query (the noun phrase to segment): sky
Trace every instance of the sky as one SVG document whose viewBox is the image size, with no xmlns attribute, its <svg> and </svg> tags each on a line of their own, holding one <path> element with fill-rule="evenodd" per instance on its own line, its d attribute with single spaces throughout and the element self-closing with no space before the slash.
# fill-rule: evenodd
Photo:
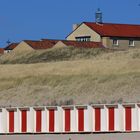
<svg viewBox="0 0 140 140">
<path fill-rule="evenodd" d="M 8 39 L 12 42 L 19 42 L 23 40 L 39 40 L 44 38 L 53 39 L 64 39 L 72 30 L 72 25 L 76 23 L 80 23 L 85 21 L 90 22 L 95 22 L 95 13 L 98 7 L 103 13 L 103 22 L 116 23 L 121 23 L 140 24 L 140 0 L 0 0 L 0 47 L 5 47 Z"/>
</svg>

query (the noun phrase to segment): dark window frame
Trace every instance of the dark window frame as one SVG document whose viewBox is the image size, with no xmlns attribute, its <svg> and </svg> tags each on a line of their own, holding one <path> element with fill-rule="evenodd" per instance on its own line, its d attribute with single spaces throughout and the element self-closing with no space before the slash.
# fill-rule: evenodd
<svg viewBox="0 0 140 140">
<path fill-rule="evenodd" d="M 91 36 L 78 36 L 80 37 L 75 37 L 76 41 L 86 42 L 91 41 Z"/>
</svg>

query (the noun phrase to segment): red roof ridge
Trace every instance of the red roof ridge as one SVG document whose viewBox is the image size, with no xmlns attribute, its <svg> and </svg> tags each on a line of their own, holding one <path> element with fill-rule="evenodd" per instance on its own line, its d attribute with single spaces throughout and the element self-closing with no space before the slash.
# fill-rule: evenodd
<svg viewBox="0 0 140 140">
<path fill-rule="evenodd" d="M 42 40 L 22 40 L 25 42 L 40 42 Z"/>
<path fill-rule="evenodd" d="M 7 50 L 12 50 L 20 43 L 12 43 L 10 44 L 3 49 Z"/>
<path fill-rule="evenodd" d="M 34 49 L 44 49 L 51 48 L 59 41 L 55 40 L 46 39 L 42 39 L 40 40 L 24 40 L 24 42 L 25 42 L 29 45 Z"/>
<path fill-rule="evenodd" d="M 140 26 L 140 24 L 136 24 L 132 23 L 134 24 L 122 23 L 114 23 L 106 22 L 104 22 L 99 24 L 101 24 L 105 25 L 103 24 L 112 25 L 125 25 L 136 26 Z M 99 25 L 97 24 L 99 23 L 94 22 L 82 22 L 86 24 L 87 23 L 91 23 Z"/>
<path fill-rule="evenodd" d="M 47 41 L 45 40 L 54 41 L 58 41 L 62 39 L 47 39 L 43 38 L 43 39 L 40 40 L 43 41 Z"/>
</svg>

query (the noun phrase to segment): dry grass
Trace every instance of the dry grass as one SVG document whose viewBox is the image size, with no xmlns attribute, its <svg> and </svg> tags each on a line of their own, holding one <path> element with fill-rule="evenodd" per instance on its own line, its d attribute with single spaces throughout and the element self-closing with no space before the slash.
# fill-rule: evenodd
<svg viewBox="0 0 140 140">
<path fill-rule="evenodd" d="M 81 48 L 67 47 L 63 48 L 57 47 L 59 48 L 53 48 L 45 50 L 39 50 L 19 52 L 14 52 L 14 51 L 8 54 L 7 54 L 0 56 L 0 64 L 28 64 L 37 63 L 50 62 L 63 61 L 70 60 L 74 60 L 83 58 L 86 59 L 96 57 L 97 55 L 101 55 L 103 53 L 107 53 L 111 51 L 103 48 L 90 48 L 92 49 L 86 48 Z"/>
<path fill-rule="evenodd" d="M 140 63 L 140 50 L 136 49 L 123 52 L 105 53 L 101 55 L 94 57 L 90 58 L 65 61 L 52 62 L 31 64 L 10 64 L 0 65 L 0 105 L 13 105 L 11 106 L 18 105 L 20 106 L 25 105 L 36 105 L 65 104 L 69 104 L 73 103 L 77 104 L 100 103 L 127 102 L 139 102 L 140 100 Z"/>
</svg>

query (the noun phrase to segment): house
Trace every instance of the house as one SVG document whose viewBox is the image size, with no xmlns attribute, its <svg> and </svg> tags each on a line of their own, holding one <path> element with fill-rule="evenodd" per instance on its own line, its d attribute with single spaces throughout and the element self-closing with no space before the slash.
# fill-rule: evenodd
<svg viewBox="0 0 140 140">
<path fill-rule="evenodd" d="M 67 40 L 72 40 L 84 42 L 87 41 L 102 42 L 103 45 L 110 48 L 121 49 L 123 49 L 135 47 L 139 47 L 140 45 L 140 25 L 119 24 L 105 23 L 101 23 L 101 24 L 93 22 L 84 22 L 78 26 L 75 30 L 66 37 Z"/>
<path fill-rule="evenodd" d="M 12 49 L 14 53 L 15 52 L 22 52 L 26 51 L 39 50 L 44 50 L 54 47 L 64 47 L 68 46 L 66 47 L 70 46 L 82 48 L 101 48 L 105 47 L 100 43 L 102 42 L 80 42 L 76 41 L 60 40 L 55 40 L 43 39 L 39 41 L 29 40 L 25 40 L 16 45 L 13 44 L 12 46 L 12 44 L 5 48 L 5 51 L 10 52 Z"/>
<path fill-rule="evenodd" d="M 14 48 L 13 52 L 21 52 L 25 51 L 40 50 L 44 50 L 50 48 L 52 48 L 57 42 L 57 40 L 52 40 L 45 39 L 37 41 L 33 40 L 25 40 L 21 42 Z"/>
<path fill-rule="evenodd" d="M 4 53 L 8 53 L 12 51 L 12 50 L 16 48 L 19 43 L 12 43 L 10 44 L 4 48 Z"/>
<path fill-rule="evenodd" d="M 136 47 L 140 47 L 140 25 L 124 24 L 105 23 L 102 22 L 102 13 L 98 11 L 97 10 L 96 17 L 96 22 L 84 22 L 79 25 L 77 24 L 76 23 L 73 27 L 73 31 L 65 38 L 68 40 L 72 40 L 84 42 L 88 41 L 101 42 L 102 42 L 102 44 L 108 48 L 120 49 L 124 49 Z"/>
</svg>

